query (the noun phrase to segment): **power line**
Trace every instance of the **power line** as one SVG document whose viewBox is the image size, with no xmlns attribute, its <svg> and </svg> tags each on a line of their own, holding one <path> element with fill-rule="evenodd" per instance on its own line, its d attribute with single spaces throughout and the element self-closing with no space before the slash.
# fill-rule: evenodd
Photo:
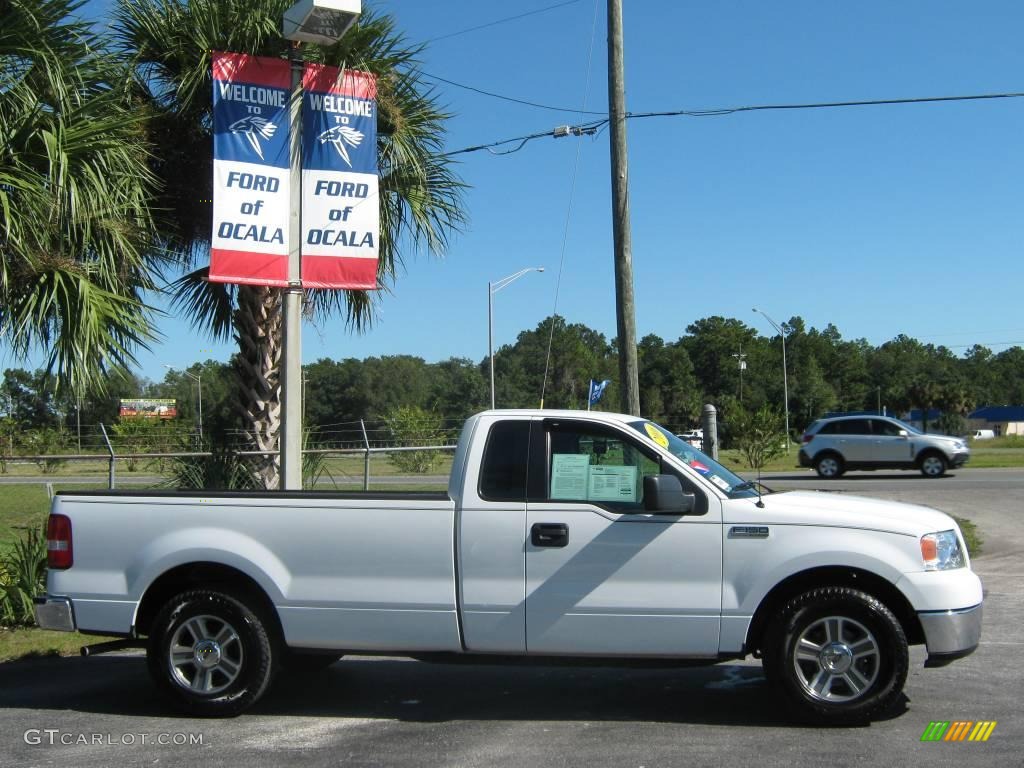
<svg viewBox="0 0 1024 768">
<path fill-rule="evenodd" d="M 743 106 L 739 107 L 701 110 L 683 110 L 637 113 L 629 113 L 626 117 L 637 118 L 672 116 L 689 116 L 696 117 L 728 115 L 742 112 L 817 109 L 849 107 L 894 105 L 945 102 L 987 100 L 1024 97 L 1024 93 L 1007 93 L 930 97 L 852 101 L 807 103 Z"/>
<path fill-rule="evenodd" d="M 578 136 L 587 135 L 593 135 L 603 125 L 607 123 L 607 119 L 574 126 L 559 126 L 551 130 L 474 146 L 446 153 L 442 156 L 448 156 L 484 150 L 496 155 L 510 154 L 520 150 L 530 141 L 537 138 L 548 137 L 558 138 L 563 136 L 574 135 Z M 506 151 L 495 152 L 493 148 L 518 142 L 517 146 Z"/>
<path fill-rule="evenodd" d="M 1019 98 L 1024 97 L 1024 92 L 1005 93 L 894 99 L 786 104 L 754 105 L 715 109 L 658 111 L 626 114 L 626 119 L 635 119 L 659 117 L 706 117 L 730 115 L 744 112 L 821 109 L 875 106 L 909 105 L 929 103 L 972 101 Z M 505 152 L 492 152 L 492 154 L 509 154 L 520 149 L 533 139 L 549 136 L 557 138 L 568 135 L 593 135 L 610 121 L 606 118 L 572 126 L 560 126 L 548 131 L 507 139 L 448 152 L 446 156 L 461 154 L 486 149 L 490 151 L 495 147 L 519 142 L 519 146 Z"/>
<path fill-rule="evenodd" d="M 443 35 L 427 39 L 425 42 L 433 42 L 446 39 L 517 20 L 530 16 L 540 14 L 555 9 L 580 2 L 580 0 L 566 0 L 563 2 L 504 18 Z"/>
<path fill-rule="evenodd" d="M 572 211 L 579 168 L 581 151 L 580 144 L 577 143 L 569 193 L 568 202 L 557 274 L 549 335 L 545 359 L 545 364 L 540 397 L 540 405 L 543 409 L 547 381 L 549 377 L 555 327 L 557 317 L 558 303 L 561 284 L 563 278 Z M 598 14 L 598 0 L 595 0 L 590 43 L 588 53 L 584 90 L 580 113 L 584 113 L 589 98 L 594 46 Z"/>
<path fill-rule="evenodd" d="M 424 77 L 483 95 L 518 104 L 552 111 L 594 115 L 606 115 L 606 112 L 596 112 L 548 105 L 499 94 L 460 83 L 426 72 L 420 71 L 419 74 Z"/>
</svg>

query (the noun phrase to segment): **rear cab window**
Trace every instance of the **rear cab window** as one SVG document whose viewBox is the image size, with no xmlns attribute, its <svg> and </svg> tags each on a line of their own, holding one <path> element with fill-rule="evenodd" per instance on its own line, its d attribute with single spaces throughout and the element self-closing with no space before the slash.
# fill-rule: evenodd
<svg viewBox="0 0 1024 768">
<path fill-rule="evenodd" d="M 520 501 L 525 502 L 527 493 L 528 460 L 530 429 L 530 422 L 526 420 L 506 420 L 494 423 L 487 436 L 480 473 L 478 493 L 481 499 L 496 501 Z"/>
</svg>

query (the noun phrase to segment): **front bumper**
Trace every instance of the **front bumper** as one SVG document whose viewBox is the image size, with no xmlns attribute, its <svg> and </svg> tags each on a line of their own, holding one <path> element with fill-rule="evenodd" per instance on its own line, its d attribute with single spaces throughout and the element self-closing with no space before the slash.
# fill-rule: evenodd
<svg viewBox="0 0 1024 768">
<path fill-rule="evenodd" d="M 71 632 L 76 630 L 76 626 L 73 607 L 70 599 L 65 597 L 57 597 L 47 595 L 34 598 L 34 611 L 37 625 L 42 629 Z"/>
<path fill-rule="evenodd" d="M 950 459 L 949 464 L 951 468 L 959 468 L 967 463 L 970 457 L 969 451 L 955 453 Z"/>
<path fill-rule="evenodd" d="M 957 659 L 967 656 L 977 648 L 981 634 L 983 606 L 979 604 L 973 607 L 956 610 L 919 612 L 918 616 L 924 633 L 929 656 L 926 662 L 927 667 L 943 666 Z"/>
</svg>

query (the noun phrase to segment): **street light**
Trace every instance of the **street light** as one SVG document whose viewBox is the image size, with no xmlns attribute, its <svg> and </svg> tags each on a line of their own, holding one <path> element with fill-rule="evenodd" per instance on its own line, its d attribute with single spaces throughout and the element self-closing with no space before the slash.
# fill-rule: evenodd
<svg viewBox="0 0 1024 768">
<path fill-rule="evenodd" d="M 300 0 L 286 11 L 283 21 L 283 37 L 291 41 L 331 45 L 341 38 L 357 20 L 361 12 L 361 0 Z"/>
<path fill-rule="evenodd" d="M 526 274 L 533 271 L 544 272 L 544 267 L 529 267 L 494 282 L 488 282 L 488 353 L 490 369 L 490 383 L 491 409 L 495 409 L 495 379 L 493 345 L 493 295 L 505 287 Z"/>
<path fill-rule="evenodd" d="M 292 41 L 290 56 L 291 69 L 289 170 L 290 174 L 288 274 L 288 284 L 283 297 L 283 324 L 281 376 L 281 409 L 282 419 L 280 437 L 281 479 L 278 487 L 288 490 L 300 490 L 302 486 L 302 406 L 301 331 L 302 291 L 300 259 L 301 239 L 301 192 L 302 182 L 301 157 L 303 61 L 298 49 L 302 42 L 314 42 L 327 45 L 337 42 L 353 24 L 361 12 L 361 0 L 300 0 L 285 11 L 283 18 L 283 37 Z"/>
<path fill-rule="evenodd" d="M 782 341 L 783 369 L 784 379 L 784 398 L 785 420 L 786 444 L 786 450 L 787 456 L 790 452 L 789 412 L 788 407 L 788 377 L 786 359 L 786 332 L 789 327 L 784 323 L 779 325 L 760 309 L 754 307 L 752 311 L 761 314 L 780 334 Z"/>
<path fill-rule="evenodd" d="M 731 356 L 737 359 L 739 371 L 739 399 L 741 406 L 743 401 L 742 395 L 743 391 L 742 382 L 743 384 L 743 372 L 746 368 L 746 364 L 745 359 L 747 355 L 742 352 L 742 347 L 740 347 L 740 353 L 733 353 Z"/>
<path fill-rule="evenodd" d="M 203 443 L 203 427 L 202 404 L 202 395 L 201 374 L 194 374 L 186 370 L 180 371 L 186 376 L 197 382 L 198 388 L 198 409 L 199 431 L 199 442 L 201 448 Z M 163 364 L 163 367 L 173 371 L 175 370 L 170 364 Z"/>
</svg>

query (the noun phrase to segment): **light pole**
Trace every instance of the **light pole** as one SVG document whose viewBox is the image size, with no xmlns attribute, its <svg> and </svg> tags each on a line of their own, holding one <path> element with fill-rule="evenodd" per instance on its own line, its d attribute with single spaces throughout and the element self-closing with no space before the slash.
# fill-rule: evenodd
<svg viewBox="0 0 1024 768">
<path fill-rule="evenodd" d="M 786 453 L 789 454 L 790 448 L 789 415 L 788 404 L 788 376 L 786 358 L 786 332 L 789 327 L 784 323 L 780 325 L 773 320 L 768 315 L 754 306 L 753 311 L 762 315 L 780 334 L 782 341 L 783 375 L 784 375 L 784 401 L 786 444 Z"/>
<path fill-rule="evenodd" d="M 199 433 L 199 443 L 201 448 L 203 444 L 203 426 L 202 403 L 202 395 L 201 374 L 194 374 L 186 370 L 181 370 L 184 375 L 197 382 L 198 390 L 198 411 Z M 163 364 L 163 367 L 173 371 L 176 370 L 168 364 Z"/>
<path fill-rule="evenodd" d="M 739 401 L 742 406 L 743 399 L 742 397 L 743 391 L 742 385 L 743 379 L 743 372 L 746 368 L 746 364 L 745 360 L 746 354 L 742 352 L 742 347 L 740 347 L 740 353 L 733 353 L 731 356 L 737 359 L 739 371 Z"/>
<path fill-rule="evenodd" d="M 533 271 L 544 272 L 544 267 L 529 267 L 496 281 L 488 282 L 488 354 L 490 370 L 490 387 L 491 409 L 495 409 L 495 379 L 493 345 L 493 295 L 505 287 L 526 274 Z"/>
<path fill-rule="evenodd" d="M 301 319 L 303 292 L 301 282 L 300 252 L 301 248 L 301 173 L 302 91 L 303 61 L 298 47 L 304 42 L 330 45 L 340 40 L 361 14 L 361 0 L 300 0 L 285 11 L 283 18 L 283 37 L 292 42 L 290 57 L 292 74 L 289 117 L 290 121 L 290 202 L 288 272 L 289 286 L 284 290 L 282 353 L 280 393 L 282 419 L 280 441 L 281 476 L 278 486 L 285 490 L 302 490 L 302 416 Z"/>
</svg>

